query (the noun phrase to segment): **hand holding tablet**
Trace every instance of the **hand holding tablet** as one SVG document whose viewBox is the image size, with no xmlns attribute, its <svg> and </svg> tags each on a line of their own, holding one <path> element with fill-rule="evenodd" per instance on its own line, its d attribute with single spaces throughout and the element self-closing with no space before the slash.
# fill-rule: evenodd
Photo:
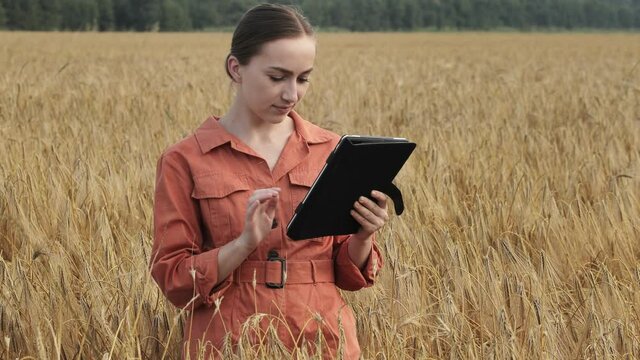
<svg viewBox="0 0 640 360">
<path fill-rule="evenodd" d="M 361 195 L 376 201 L 371 195 L 372 190 L 377 190 L 389 196 L 393 201 L 396 213 L 399 215 L 405 210 L 401 192 L 392 182 L 417 145 L 403 138 L 344 135 L 328 158 L 325 165 L 305 197 L 297 208 L 287 227 L 287 235 L 294 240 L 300 240 L 324 236 L 352 234 L 358 231 L 359 225 L 349 212 Z"/>
</svg>

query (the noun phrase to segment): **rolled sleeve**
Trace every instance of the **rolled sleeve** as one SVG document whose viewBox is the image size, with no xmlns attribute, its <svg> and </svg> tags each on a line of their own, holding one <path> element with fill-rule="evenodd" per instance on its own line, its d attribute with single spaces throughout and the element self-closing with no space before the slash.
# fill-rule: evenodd
<svg viewBox="0 0 640 360">
<path fill-rule="evenodd" d="M 366 262 L 362 269 L 358 268 L 349 255 L 348 246 L 352 236 L 351 235 L 334 237 L 334 252 L 335 276 L 336 286 L 344 290 L 353 291 L 359 290 L 373 285 L 378 274 L 383 265 L 382 257 L 376 242 L 374 232 L 372 242 L 372 249 Z"/>
<path fill-rule="evenodd" d="M 199 205 L 198 201 L 191 197 L 193 186 L 187 162 L 180 154 L 172 152 L 163 154 L 157 164 L 154 204 L 154 234 L 150 265 L 151 275 L 169 301 L 177 307 L 181 308 L 194 309 L 202 305 L 212 306 L 233 281 L 230 275 L 218 284 L 218 257 L 219 249 L 204 250 Z"/>
</svg>

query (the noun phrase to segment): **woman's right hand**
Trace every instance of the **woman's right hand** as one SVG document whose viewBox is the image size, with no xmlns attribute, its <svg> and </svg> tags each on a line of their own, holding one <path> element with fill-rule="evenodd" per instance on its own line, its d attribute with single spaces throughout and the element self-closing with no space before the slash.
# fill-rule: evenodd
<svg viewBox="0 0 640 360">
<path fill-rule="evenodd" d="M 272 229 L 272 224 L 275 217 L 277 205 L 279 201 L 279 196 L 280 188 L 275 187 L 273 188 L 258 189 L 250 196 L 247 207 L 243 232 L 241 236 L 241 240 L 246 247 L 252 250 L 256 248 L 259 244 L 268 234 Z"/>
</svg>

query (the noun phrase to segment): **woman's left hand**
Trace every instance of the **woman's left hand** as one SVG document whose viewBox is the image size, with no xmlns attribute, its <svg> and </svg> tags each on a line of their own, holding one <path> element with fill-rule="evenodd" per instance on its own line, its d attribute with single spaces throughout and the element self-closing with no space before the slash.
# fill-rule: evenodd
<svg viewBox="0 0 640 360">
<path fill-rule="evenodd" d="M 360 225 L 359 231 L 354 235 L 358 240 L 365 241 L 369 239 L 372 234 L 384 226 L 384 225 L 389 219 L 387 211 L 387 195 L 377 190 L 373 190 L 371 196 L 378 201 L 375 202 L 365 196 L 361 196 L 359 200 L 354 203 L 354 209 L 351 210 L 351 215 Z"/>
</svg>

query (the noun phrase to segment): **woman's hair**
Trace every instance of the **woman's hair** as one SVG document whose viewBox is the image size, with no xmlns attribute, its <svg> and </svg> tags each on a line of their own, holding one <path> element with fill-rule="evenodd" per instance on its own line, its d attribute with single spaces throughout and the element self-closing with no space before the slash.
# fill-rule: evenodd
<svg viewBox="0 0 640 360">
<path fill-rule="evenodd" d="M 261 4 L 252 8 L 245 13 L 240 20 L 233 34 L 230 52 L 225 61 L 225 69 L 229 77 L 233 80 L 228 68 L 228 60 L 230 56 L 236 57 L 241 65 L 247 65 L 251 58 L 258 54 L 264 44 L 274 40 L 286 38 L 294 38 L 304 35 L 313 36 L 314 32 L 308 20 L 304 17 L 300 11 L 293 7 L 285 5 L 273 4 Z"/>
</svg>

